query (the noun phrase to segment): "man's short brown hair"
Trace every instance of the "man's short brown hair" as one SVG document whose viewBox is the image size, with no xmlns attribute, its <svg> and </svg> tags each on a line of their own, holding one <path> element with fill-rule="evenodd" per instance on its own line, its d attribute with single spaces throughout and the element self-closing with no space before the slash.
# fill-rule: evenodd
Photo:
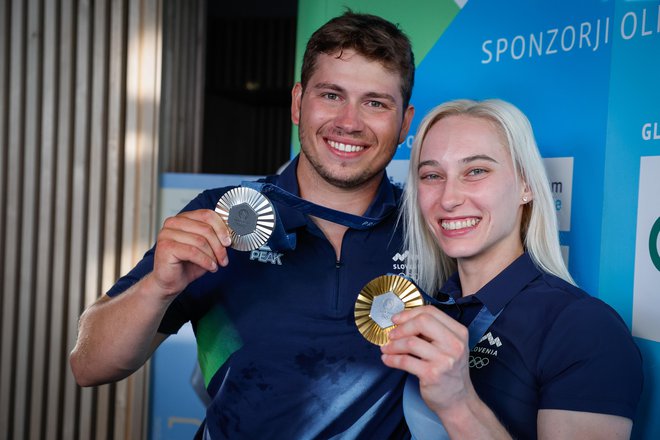
<svg viewBox="0 0 660 440">
<path fill-rule="evenodd" d="M 355 13 L 349 10 L 342 15 L 332 19 L 317 30 L 308 41 L 304 55 L 301 76 L 301 84 L 304 90 L 310 78 L 315 71 L 318 54 L 332 54 L 346 50 L 351 49 L 369 60 L 381 62 L 385 68 L 399 74 L 401 81 L 401 91 L 403 99 L 404 109 L 408 106 L 413 89 L 415 67 L 413 54 L 410 40 L 398 26 L 380 17 L 374 15 Z"/>
</svg>

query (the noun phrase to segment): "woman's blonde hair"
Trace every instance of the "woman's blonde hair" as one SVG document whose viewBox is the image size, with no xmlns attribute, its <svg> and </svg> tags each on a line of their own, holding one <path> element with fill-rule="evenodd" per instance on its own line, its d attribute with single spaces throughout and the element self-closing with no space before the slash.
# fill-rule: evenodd
<svg viewBox="0 0 660 440">
<path fill-rule="evenodd" d="M 458 100 L 447 102 L 436 107 L 427 114 L 419 126 L 411 152 L 408 177 L 404 194 L 404 208 L 401 214 L 404 228 L 405 241 L 409 254 L 407 261 L 407 275 L 413 278 L 420 287 L 430 294 L 435 294 L 450 275 L 456 271 L 456 260 L 444 254 L 422 216 L 417 197 L 419 182 L 418 170 L 421 148 L 427 133 L 434 124 L 445 117 L 455 115 L 466 115 L 490 121 L 499 130 L 512 159 L 516 176 L 522 178 L 532 193 L 532 201 L 524 205 L 521 224 L 521 240 L 525 249 L 538 267 L 571 283 L 575 284 L 562 258 L 558 235 L 556 210 L 545 169 L 528 119 L 516 106 L 502 100 L 491 99 L 482 101 Z"/>
</svg>

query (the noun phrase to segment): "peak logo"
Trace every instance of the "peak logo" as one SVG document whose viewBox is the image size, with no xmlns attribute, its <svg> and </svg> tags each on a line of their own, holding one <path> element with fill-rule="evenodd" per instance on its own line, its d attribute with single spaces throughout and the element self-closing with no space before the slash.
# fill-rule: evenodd
<svg viewBox="0 0 660 440">
<path fill-rule="evenodd" d="M 282 253 L 274 252 L 267 246 L 262 246 L 260 249 L 251 251 L 250 256 L 250 260 L 255 260 L 261 263 L 268 263 L 276 265 L 282 265 L 282 261 L 281 259 L 283 255 Z"/>
</svg>

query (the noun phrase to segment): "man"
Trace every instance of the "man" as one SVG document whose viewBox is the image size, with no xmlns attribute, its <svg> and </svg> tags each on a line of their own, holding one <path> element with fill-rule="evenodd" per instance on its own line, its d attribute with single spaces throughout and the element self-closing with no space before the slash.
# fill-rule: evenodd
<svg viewBox="0 0 660 440">
<path fill-rule="evenodd" d="M 391 271 L 402 240 L 395 224 L 400 191 L 389 182 L 384 169 L 407 134 L 414 111 L 409 104 L 414 74 L 414 61 L 408 38 L 393 24 L 374 16 L 349 12 L 326 23 L 310 38 L 304 55 L 301 81 L 292 88 L 292 121 L 298 126 L 302 152 L 280 175 L 270 179 L 275 185 L 311 203 L 358 216 L 380 219 L 375 225 L 363 230 L 304 214 L 290 206 L 274 201 L 278 221 L 289 236 L 295 235 L 295 247 L 283 250 L 266 247 L 254 252 L 239 252 L 231 248 L 230 233 L 219 215 L 213 211 L 217 201 L 229 188 L 205 191 L 176 216 L 166 219 L 154 247 L 143 260 L 81 316 L 78 342 L 71 355 L 71 367 L 80 386 L 89 386 L 122 379 L 140 367 L 166 337 L 190 320 L 197 336 L 199 361 L 212 402 L 207 411 L 204 438 L 390 438 L 405 434 L 400 402 L 404 373 L 383 366 L 378 347 L 365 341 L 354 324 L 353 308 L 358 292 L 371 279 Z"/>
</svg>

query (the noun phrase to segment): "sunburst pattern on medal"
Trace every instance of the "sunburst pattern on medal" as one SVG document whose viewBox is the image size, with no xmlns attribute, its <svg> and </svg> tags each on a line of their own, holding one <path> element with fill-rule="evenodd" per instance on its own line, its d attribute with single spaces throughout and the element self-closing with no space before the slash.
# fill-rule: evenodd
<svg viewBox="0 0 660 440">
<path fill-rule="evenodd" d="M 215 210 L 221 217 L 225 223 L 229 228 L 232 241 L 231 247 L 240 251 L 248 251 L 257 249 L 264 245 L 268 240 L 275 226 L 275 213 L 271 202 L 259 192 L 251 188 L 243 187 L 237 187 L 224 194 L 217 203 Z M 237 233 L 229 227 L 229 214 L 232 207 L 236 206 L 243 203 L 247 204 L 254 210 L 257 215 L 256 228 L 251 232 L 247 234 L 241 235 Z"/>
<path fill-rule="evenodd" d="M 404 304 L 406 309 L 413 308 L 424 304 L 423 299 L 417 287 L 409 280 L 404 277 L 397 275 L 383 275 L 372 280 L 361 290 L 356 301 L 354 314 L 357 327 L 360 332 L 366 339 L 374 344 L 381 346 L 388 342 L 388 333 L 396 326 L 391 326 L 384 329 L 379 326 L 370 316 L 372 305 L 375 297 L 390 292 L 394 293 Z"/>
</svg>

